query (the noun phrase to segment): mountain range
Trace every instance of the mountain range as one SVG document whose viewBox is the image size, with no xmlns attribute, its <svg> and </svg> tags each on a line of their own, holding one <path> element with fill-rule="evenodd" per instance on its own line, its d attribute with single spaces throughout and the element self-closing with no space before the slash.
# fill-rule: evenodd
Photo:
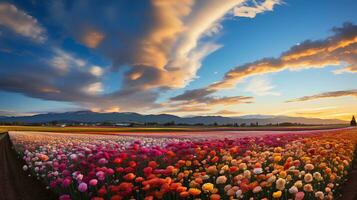
<svg viewBox="0 0 357 200">
<path fill-rule="evenodd" d="M 201 116 L 181 117 L 167 114 L 147 115 L 137 114 L 139 113 L 125 112 L 101 113 L 89 111 L 74 111 L 76 112 L 53 113 L 39 114 L 31 116 L 18 116 L 14 117 L 0 116 L 0 122 L 12 122 L 35 123 L 43 123 L 55 121 L 60 122 L 93 123 L 107 122 L 116 123 L 154 123 L 163 124 L 173 122 L 176 124 L 204 124 L 206 125 L 215 123 L 220 124 L 232 124 L 236 123 L 240 124 L 245 123 L 245 124 L 256 123 L 260 125 L 282 123 L 286 122 L 315 125 L 320 124 L 346 124 L 347 122 L 342 120 L 334 119 L 307 118 L 301 117 L 278 116 L 270 115 L 250 115 L 235 117 L 211 116 Z"/>
</svg>

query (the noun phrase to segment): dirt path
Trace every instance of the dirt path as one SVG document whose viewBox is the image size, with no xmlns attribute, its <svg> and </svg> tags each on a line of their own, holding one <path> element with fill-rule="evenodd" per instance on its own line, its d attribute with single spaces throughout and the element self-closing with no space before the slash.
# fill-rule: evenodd
<svg viewBox="0 0 357 200">
<path fill-rule="evenodd" d="M 56 199 L 53 193 L 45 189 L 45 186 L 38 181 L 33 178 L 28 176 L 22 169 L 24 162 L 22 159 L 18 158 L 16 152 L 12 148 L 12 144 L 9 137 L 7 133 L 0 134 L 0 197 L 1 200 L 47 200 Z"/>
<path fill-rule="evenodd" d="M 349 178 L 346 183 L 342 186 L 342 190 L 341 192 L 342 196 L 341 199 L 344 200 L 357 200 L 357 148 L 355 151 L 355 156 L 354 161 L 352 165 L 352 169 L 350 175 L 349 173 Z"/>
</svg>

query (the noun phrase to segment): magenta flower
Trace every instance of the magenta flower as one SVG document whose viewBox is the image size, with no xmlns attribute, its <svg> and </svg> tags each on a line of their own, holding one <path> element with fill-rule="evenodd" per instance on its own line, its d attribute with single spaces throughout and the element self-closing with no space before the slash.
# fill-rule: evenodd
<svg viewBox="0 0 357 200">
<path fill-rule="evenodd" d="M 87 190 L 87 184 L 83 182 L 79 184 L 78 189 L 80 192 L 86 192 Z"/>
<path fill-rule="evenodd" d="M 70 195 L 66 194 L 62 195 L 59 197 L 59 200 L 71 200 L 71 199 Z"/>
<path fill-rule="evenodd" d="M 72 182 L 70 178 L 65 178 L 62 183 L 63 187 L 68 187 L 71 183 Z"/>
</svg>

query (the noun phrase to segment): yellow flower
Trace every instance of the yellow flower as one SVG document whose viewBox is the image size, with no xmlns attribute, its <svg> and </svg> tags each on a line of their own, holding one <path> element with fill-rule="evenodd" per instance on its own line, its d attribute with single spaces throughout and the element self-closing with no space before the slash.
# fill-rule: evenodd
<svg viewBox="0 0 357 200">
<path fill-rule="evenodd" d="M 186 161 L 186 166 L 188 166 L 188 167 L 192 165 L 192 162 L 190 161 Z"/>
<path fill-rule="evenodd" d="M 275 192 L 273 194 L 273 198 L 280 198 L 282 196 L 282 192 L 280 191 Z"/>
<path fill-rule="evenodd" d="M 303 185 L 302 181 L 298 180 L 300 181 L 296 181 L 294 184 L 294 186 L 298 187 L 296 188 L 301 188 Z"/>
<path fill-rule="evenodd" d="M 287 172 L 285 171 L 281 171 L 279 174 L 280 178 L 285 178 L 287 176 Z"/>
<path fill-rule="evenodd" d="M 275 162 L 277 162 L 281 161 L 282 157 L 280 156 L 275 156 L 274 159 Z"/>
<path fill-rule="evenodd" d="M 214 185 L 211 183 L 205 183 L 204 185 L 203 183 L 202 190 L 205 192 L 212 192 L 214 188 Z"/>
</svg>

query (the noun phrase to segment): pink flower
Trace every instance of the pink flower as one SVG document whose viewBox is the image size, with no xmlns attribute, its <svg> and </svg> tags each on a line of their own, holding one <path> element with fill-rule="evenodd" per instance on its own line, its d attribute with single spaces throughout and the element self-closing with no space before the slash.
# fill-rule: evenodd
<svg viewBox="0 0 357 200">
<path fill-rule="evenodd" d="M 305 195 L 304 192 L 298 192 L 297 194 L 296 192 L 295 199 L 296 200 L 302 200 L 303 199 Z"/>
<path fill-rule="evenodd" d="M 78 189 L 80 192 L 86 192 L 87 190 L 87 184 L 83 182 L 79 184 Z"/>
<path fill-rule="evenodd" d="M 99 159 L 98 163 L 103 165 L 108 163 L 108 161 L 104 158 L 100 158 L 102 159 Z"/>
<path fill-rule="evenodd" d="M 71 199 L 70 195 L 66 194 L 62 195 L 59 197 L 59 200 L 71 200 Z"/>
<path fill-rule="evenodd" d="M 89 181 L 89 185 L 92 186 L 96 186 L 98 182 L 98 180 L 96 179 L 92 179 Z"/>
</svg>

